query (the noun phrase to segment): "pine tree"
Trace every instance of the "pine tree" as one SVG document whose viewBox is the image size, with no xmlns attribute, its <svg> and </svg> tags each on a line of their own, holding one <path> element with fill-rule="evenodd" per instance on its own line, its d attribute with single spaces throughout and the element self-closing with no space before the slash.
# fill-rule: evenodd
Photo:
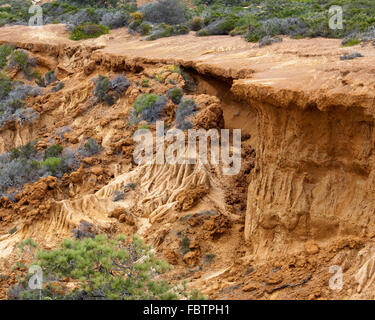
<svg viewBox="0 0 375 320">
<path fill-rule="evenodd" d="M 94 238 L 87 238 L 75 240 L 68 239 L 63 242 L 59 248 L 52 250 L 38 250 L 31 265 L 37 265 L 41 267 L 43 272 L 43 286 L 41 290 L 29 290 L 28 281 L 32 275 L 26 274 L 27 267 L 24 275 L 19 280 L 17 285 L 9 290 L 8 295 L 10 299 L 46 299 L 101 300 L 112 299 L 117 300 L 136 299 L 177 299 L 181 297 L 188 297 L 185 286 L 171 285 L 164 281 L 158 279 L 160 275 L 171 268 L 165 261 L 156 259 L 150 247 L 145 244 L 139 237 L 135 236 L 128 240 L 122 234 L 115 239 L 110 239 L 105 235 L 98 235 Z M 29 240 L 19 245 L 23 252 L 29 252 L 35 249 L 35 243 Z M 198 297 L 195 291 L 191 293 L 191 297 Z"/>
</svg>

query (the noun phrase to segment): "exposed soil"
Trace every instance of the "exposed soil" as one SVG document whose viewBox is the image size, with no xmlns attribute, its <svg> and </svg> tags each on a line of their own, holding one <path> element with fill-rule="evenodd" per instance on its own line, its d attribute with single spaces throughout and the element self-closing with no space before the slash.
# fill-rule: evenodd
<svg viewBox="0 0 375 320">
<path fill-rule="evenodd" d="M 375 299 L 374 287 L 375 221 L 374 165 L 375 49 L 371 44 L 349 48 L 340 48 L 340 39 L 287 39 L 268 47 L 259 48 L 238 37 L 220 36 L 197 38 L 191 34 L 148 42 L 132 36 L 123 30 L 115 30 L 101 38 L 76 42 L 69 40 L 63 25 L 50 25 L 41 27 L 14 26 L 1 28 L 0 43 L 11 43 L 35 56 L 39 71 L 57 70 L 57 78 L 66 84 L 62 91 L 28 99 L 26 104 L 39 112 L 41 117 L 31 124 L 8 123 L 0 129 L 0 153 L 37 138 L 41 148 L 58 142 L 65 146 L 76 146 L 87 137 L 93 137 L 102 143 L 104 150 L 95 157 L 87 158 L 81 168 L 59 180 L 50 176 L 26 187 L 14 203 L 3 197 L 0 202 L 0 297 L 5 299 L 7 288 L 15 282 L 15 273 L 10 272 L 16 257 L 16 245 L 23 239 L 32 238 L 45 248 L 53 248 L 84 220 L 92 223 L 99 232 L 111 235 L 138 233 L 154 246 L 158 254 L 175 267 L 166 277 L 171 281 L 187 279 L 190 287 L 198 288 L 211 299 Z M 134 146 L 132 135 L 135 129 L 126 123 L 133 101 L 142 93 L 164 94 L 173 86 L 168 79 L 185 88 L 186 93 L 197 102 L 199 109 L 193 120 L 195 128 L 219 128 L 242 129 L 242 170 L 237 176 L 223 176 L 220 166 L 200 163 L 181 165 L 135 165 L 132 160 Z M 111 108 L 101 103 L 94 106 L 89 102 L 94 87 L 90 80 L 100 74 L 113 77 L 124 72 L 132 85 Z M 180 74 L 163 72 L 164 84 L 153 79 L 167 65 L 180 64 L 195 84 L 191 88 Z M 328 284 L 332 275 L 329 271 L 336 264 L 343 269 L 343 288 L 339 291 L 331 290 Z M 137 188 L 127 190 L 124 199 L 113 202 L 114 192 L 133 182 Z M 339 56 L 353 51 L 361 52 L 364 58 L 341 62 Z M 165 122 L 173 124 L 175 107 L 170 103 L 165 111 Z M 61 141 L 55 130 L 68 125 L 74 130 Z M 149 79 L 149 88 L 135 85 L 143 79 Z"/>
</svg>

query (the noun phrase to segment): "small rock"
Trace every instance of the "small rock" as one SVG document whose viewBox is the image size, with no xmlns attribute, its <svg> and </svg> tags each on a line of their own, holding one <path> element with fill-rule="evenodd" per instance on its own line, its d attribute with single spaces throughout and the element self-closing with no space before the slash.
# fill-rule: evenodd
<svg viewBox="0 0 375 320">
<path fill-rule="evenodd" d="M 274 273 L 273 275 L 272 273 L 267 282 L 269 285 L 273 285 L 280 284 L 283 280 L 282 276 L 281 275 L 281 274 Z"/>
<path fill-rule="evenodd" d="M 310 242 L 306 242 L 304 246 L 305 247 L 305 251 L 309 254 L 317 254 L 319 251 L 320 250 L 318 245 L 315 242 L 309 241 Z"/>
<path fill-rule="evenodd" d="M 251 283 L 247 284 L 242 288 L 242 291 L 246 292 L 250 292 L 255 290 L 257 289 L 256 285 L 255 285 Z"/>
</svg>

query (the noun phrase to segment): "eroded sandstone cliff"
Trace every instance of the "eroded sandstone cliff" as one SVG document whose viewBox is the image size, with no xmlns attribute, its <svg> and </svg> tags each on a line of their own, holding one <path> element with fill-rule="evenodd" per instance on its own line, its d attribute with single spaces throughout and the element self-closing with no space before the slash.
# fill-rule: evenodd
<svg viewBox="0 0 375 320">
<path fill-rule="evenodd" d="M 118 30 L 98 39 L 75 43 L 67 39 L 62 25 L 50 25 L 37 30 L 22 26 L 2 28 L 0 43 L 11 43 L 37 57 L 39 70 L 57 70 L 57 77 L 67 85 L 58 93 L 43 95 L 27 102 L 41 114 L 38 121 L 28 125 L 8 124 L 1 128 L 0 153 L 38 138 L 48 146 L 50 140 L 58 141 L 56 129 L 70 124 L 74 130 L 66 136 L 65 144 L 73 147 L 89 136 L 100 140 L 105 150 L 97 157 L 86 159 L 80 169 L 58 181 L 50 177 L 25 188 L 15 203 L 3 199 L 1 205 L 1 241 L 2 273 L 7 273 L 16 244 L 27 237 L 36 238 L 44 247 L 53 247 L 84 220 L 94 224 L 100 233 L 138 232 L 156 247 L 157 252 L 175 266 L 170 279 L 188 278 L 191 286 L 197 287 L 212 298 L 373 298 L 374 206 L 374 173 L 373 163 L 375 87 L 375 49 L 369 45 L 354 48 L 365 56 L 352 61 L 340 61 L 339 56 L 352 49 L 340 48 L 338 40 L 321 39 L 301 40 L 286 39 L 269 47 L 259 48 L 236 37 L 195 38 L 191 35 L 144 42 Z M 224 177 L 215 166 L 198 164 L 194 165 L 135 166 L 131 159 L 134 146 L 131 138 L 134 130 L 128 127 L 125 120 L 133 102 L 140 93 L 164 93 L 174 85 L 165 80 L 163 84 L 153 79 L 167 65 L 181 65 L 196 85 L 189 93 L 201 108 L 196 118 L 195 126 L 202 127 L 215 125 L 243 129 L 243 169 L 237 177 Z M 91 79 L 99 74 L 114 76 L 124 72 L 133 84 L 112 108 L 98 104 L 94 108 L 90 102 L 92 87 Z M 331 290 L 328 285 L 331 265 L 343 266 L 345 287 L 340 291 Z M 113 201 L 116 192 L 131 183 L 138 185 L 121 201 Z M 185 79 L 178 75 L 164 71 L 163 77 L 186 87 Z M 180 254 L 181 233 L 190 240 L 187 254 Z M 152 88 L 142 88 L 134 84 L 144 78 L 150 79 Z M 174 106 L 169 104 L 165 120 L 173 122 Z M 18 231 L 12 235 L 7 232 L 15 225 Z M 208 255 L 217 257 L 213 263 L 207 260 Z M 14 30 L 19 31 L 19 37 L 14 39 Z"/>
</svg>

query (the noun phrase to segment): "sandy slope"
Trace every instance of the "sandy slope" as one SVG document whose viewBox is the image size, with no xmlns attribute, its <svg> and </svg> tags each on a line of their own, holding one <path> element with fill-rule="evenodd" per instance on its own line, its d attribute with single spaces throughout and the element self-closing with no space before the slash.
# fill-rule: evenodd
<svg viewBox="0 0 375 320">
<path fill-rule="evenodd" d="M 197 97 L 206 108 L 220 106 L 227 128 L 241 128 L 252 135 L 249 141 L 256 151 L 244 153 L 243 160 L 251 160 L 256 153 L 255 165 L 236 183 L 224 179 L 213 169 L 202 166 L 153 168 L 142 173 L 142 168 L 131 170 L 111 154 L 100 159 L 100 168 L 112 163 L 107 176 L 91 184 L 70 181 L 69 194 L 55 190 L 49 213 L 25 227 L 21 236 L 36 234 L 42 225 L 49 238 L 66 236 L 81 218 L 90 219 L 103 230 L 109 230 L 113 221 L 105 210 L 112 211 L 118 207 L 135 212 L 136 226 L 177 267 L 197 265 L 204 253 L 214 252 L 219 257 L 214 265 L 203 265 L 203 271 L 195 271 L 190 280 L 212 297 L 247 298 L 372 298 L 375 274 L 373 266 L 373 240 L 375 233 L 374 157 L 375 48 L 370 44 L 348 48 L 340 48 L 340 39 L 312 39 L 294 40 L 285 38 L 283 42 L 261 48 L 238 37 L 220 36 L 199 38 L 191 34 L 148 42 L 130 35 L 124 30 L 116 30 L 97 39 L 78 42 L 70 41 L 63 25 L 49 25 L 41 28 L 17 26 L 0 28 L 0 43 L 13 43 L 34 53 L 45 66 L 59 70 L 60 76 L 69 81 L 69 86 L 58 97 L 38 103 L 46 113 L 34 130 L 19 129 L 16 135 L 19 142 L 49 132 L 58 125 L 47 122 L 66 115 L 66 123 L 72 122 L 82 129 L 74 135 L 79 139 L 89 132 L 100 136 L 108 148 L 123 126 L 117 121 L 127 112 L 139 89 L 132 91 L 111 110 L 99 109 L 85 112 L 85 104 L 90 92 L 91 68 L 107 73 L 125 72 L 134 80 L 152 76 L 152 72 L 164 64 L 180 64 L 200 79 Z M 188 214 L 215 208 L 221 215 L 207 222 L 191 221 L 181 222 L 184 214 L 174 208 L 179 201 L 193 203 Z M 141 187 L 130 203 L 122 202 L 115 205 L 110 200 L 115 189 L 134 179 Z M 342 265 L 347 281 L 342 292 L 334 292 L 328 288 L 329 268 L 333 265 Z M 184 227 L 193 239 L 188 257 L 178 257 L 178 241 L 175 236 Z M 0 243 L 3 255 L 10 253 L 10 246 L 18 241 L 20 234 L 16 233 L 11 237 L 5 236 Z M 2 132 L 2 150 L 12 147 L 13 129 Z M 362 53 L 365 57 L 341 62 L 339 56 L 355 51 Z M 245 208 L 239 209 L 230 201 L 238 197 L 245 200 Z M 189 198 L 200 186 L 205 190 L 194 199 Z M 200 121 L 207 120 L 209 113 L 202 113 Z M 99 112 L 104 112 L 108 120 L 102 120 Z M 18 208 L 19 213 L 31 210 L 25 205 L 25 209 Z M 216 234 L 220 235 L 218 242 L 214 239 Z"/>
</svg>

